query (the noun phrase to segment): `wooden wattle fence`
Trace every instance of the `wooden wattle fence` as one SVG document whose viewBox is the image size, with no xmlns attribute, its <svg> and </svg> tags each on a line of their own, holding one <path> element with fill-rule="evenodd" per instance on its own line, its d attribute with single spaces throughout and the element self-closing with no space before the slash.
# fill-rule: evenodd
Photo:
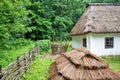
<svg viewBox="0 0 120 80">
<path fill-rule="evenodd" d="M 2 66 L 0 66 L 0 80 L 16 80 L 20 78 L 25 71 L 29 68 L 30 64 L 35 58 L 35 56 L 39 55 L 40 51 L 40 50 L 39 46 L 34 47 L 32 50 L 31 50 L 23 55 L 24 56 L 18 57 L 17 57 L 16 61 L 15 61 L 7 66 L 7 67 L 2 69 Z"/>
</svg>

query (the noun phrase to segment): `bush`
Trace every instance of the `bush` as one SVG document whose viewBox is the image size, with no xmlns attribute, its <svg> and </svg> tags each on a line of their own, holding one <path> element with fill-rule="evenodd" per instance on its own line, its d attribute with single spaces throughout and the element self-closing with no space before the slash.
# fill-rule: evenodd
<svg viewBox="0 0 120 80">
<path fill-rule="evenodd" d="M 40 47 L 40 49 L 41 53 L 45 53 L 50 51 L 51 45 L 50 44 L 50 40 L 41 40 L 37 41 L 35 45 L 41 46 Z"/>
<path fill-rule="evenodd" d="M 23 39 L 25 38 L 21 38 L 19 39 L 14 39 L 7 41 L 3 43 L 5 45 L 1 47 L 0 46 L 1 49 L 5 49 L 9 50 L 13 49 L 17 49 L 23 46 L 25 46 L 31 44 L 33 42 L 31 40 Z"/>
</svg>

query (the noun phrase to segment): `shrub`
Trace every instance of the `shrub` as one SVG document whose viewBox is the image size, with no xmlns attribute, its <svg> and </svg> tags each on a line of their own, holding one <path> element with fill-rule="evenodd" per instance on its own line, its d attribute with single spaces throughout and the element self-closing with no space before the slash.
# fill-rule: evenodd
<svg viewBox="0 0 120 80">
<path fill-rule="evenodd" d="M 19 39 L 14 39 L 4 42 L 4 47 L 1 48 L 3 49 L 7 49 L 8 50 L 21 48 L 19 47 L 24 46 L 31 44 L 33 42 L 31 40 L 23 39 L 25 38 L 21 38 Z"/>
<path fill-rule="evenodd" d="M 50 51 L 51 45 L 50 44 L 50 40 L 41 40 L 37 41 L 35 45 L 41 46 L 40 47 L 40 49 L 41 53 L 45 53 Z"/>
</svg>

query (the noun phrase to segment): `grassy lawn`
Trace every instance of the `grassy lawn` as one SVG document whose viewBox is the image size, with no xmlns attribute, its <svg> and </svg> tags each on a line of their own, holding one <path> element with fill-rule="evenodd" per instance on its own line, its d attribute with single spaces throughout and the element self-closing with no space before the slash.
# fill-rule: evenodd
<svg viewBox="0 0 120 80">
<path fill-rule="evenodd" d="M 54 60 L 55 59 L 44 59 L 39 56 L 37 59 L 36 57 L 36 59 L 32 64 L 29 70 L 23 75 L 23 79 L 20 79 L 21 80 L 25 79 L 23 80 L 48 80 L 49 69 L 50 65 Z"/>
<path fill-rule="evenodd" d="M 50 65 L 54 60 L 55 59 L 44 59 L 40 57 L 36 58 L 36 59 L 32 64 L 29 70 L 25 73 L 23 77 L 24 79 L 25 80 L 48 80 L 49 69 Z M 108 61 L 111 67 L 117 71 L 119 71 L 120 73 L 120 58 L 115 58 L 103 57 L 104 59 Z M 22 78 L 21 80 L 23 80 Z"/>
<path fill-rule="evenodd" d="M 24 46 L 21 47 L 17 49 L 13 49 L 8 51 L 9 50 L 3 50 L 1 54 L 0 52 L 0 66 L 1 64 L 3 68 L 4 67 L 6 66 L 15 60 L 16 60 L 17 57 L 22 55 L 26 52 L 30 50 L 34 45 L 32 42 L 31 44 Z"/>
<path fill-rule="evenodd" d="M 110 57 L 102 57 L 107 61 L 108 61 L 111 68 L 115 69 L 115 70 L 120 72 L 120 56 L 118 57 L 112 57 L 114 58 Z"/>
</svg>

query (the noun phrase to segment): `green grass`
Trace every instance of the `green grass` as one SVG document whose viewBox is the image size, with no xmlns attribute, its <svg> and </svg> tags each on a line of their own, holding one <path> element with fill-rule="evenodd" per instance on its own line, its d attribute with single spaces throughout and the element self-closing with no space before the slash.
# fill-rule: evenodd
<svg viewBox="0 0 120 80">
<path fill-rule="evenodd" d="M 5 67 L 12 62 L 16 60 L 17 57 L 22 55 L 26 52 L 27 52 L 34 46 L 33 42 L 31 43 L 30 44 L 25 46 L 21 46 L 20 48 L 16 49 L 9 50 L 7 51 L 8 50 L 4 50 L 0 51 L 3 53 L 0 53 L 0 65 L 2 65 L 2 67 Z"/>
<path fill-rule="evenodd" d="M 120 72 L 120 57 L 102 57 L 108 62 L 109 62 L 110 67 L 114 69 L 115 69 L 115 70 Z"/>
<path fill-rule="evenodd" d="M 42 59 L 41 57 L 37 57 L 39 58 L 35 58 L 37 59 L 32 63 L 30 68 L 23 76 L 24 80 L 48 80 L 48 77 L 50 65 L 54 60 L 55 59 Z M 23 80 L 22 78 L 21 80 Z"/>
<path fill-rule="evenodd" d="M 36 59 L 32 64 L 29 70 L 27 70 L 27 71 L 24 75 L 24 77 L 23 75 L 24 80 L 48 80 L 49 71 L 50 65 L 54 60 L 55 59 L 44 59 L 40 57 L 36 58 Z M 110 65 L 110 67 L 111 67 L 115 70 L 120 72 L 120 58 L 114 58 L 104 57 L 104 59 L 108 61 Z"/>
</svg>

